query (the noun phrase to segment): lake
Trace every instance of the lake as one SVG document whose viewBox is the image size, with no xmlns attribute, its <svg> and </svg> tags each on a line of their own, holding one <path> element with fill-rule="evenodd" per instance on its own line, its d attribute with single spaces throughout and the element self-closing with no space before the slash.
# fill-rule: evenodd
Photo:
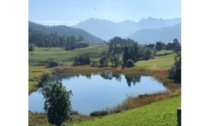
<svg viewBox="0 0 210 126">
<path fill-rule="evenodd" d="M 154 77 L 150 76 L 142 76 L 138 75 L 132 76 L 126 76 L 123 74 L 109 72 L 105 72 L 101 73 L 93 74 L 80 75 L 82 74 L 74 75 L 68 75 L 60 77 L 55 80 L 61 81 L 64 86 L 66 86 L 66 90 L 72 90 L 73 95 L 71 97 L 72 110 L 77 111 L 81 114 L 88 115 L 92 112 L 100 110 L 107 108 L 113 107 L 123 102 L 128 97 L 132 96 L 136 96 L 144 94 L 149 94 L 166 91 L 168 90 L 161 82 L 157 81 Z M 33 112 L 44 112 L 43 105 L 44 107 L 44 100 L 42 94 L 38 91 L 37 91 L 30 94 L 29 99 L 29 110 Z"/>
</svg>

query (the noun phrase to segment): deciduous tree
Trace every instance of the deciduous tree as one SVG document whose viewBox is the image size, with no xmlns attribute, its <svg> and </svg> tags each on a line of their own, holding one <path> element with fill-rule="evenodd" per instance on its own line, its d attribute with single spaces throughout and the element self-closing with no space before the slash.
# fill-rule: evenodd
<svg viewBox="0 0 210 126">
<path fill-rule="evenodd" d="M 46 86 L 45 85 L 41 91 L 45 99 L 44 108 L 45 112 L 47 112 L 47 114 L 48 120 L 51 125 L 54 124 L 57 126 L 59 126 L 65 121 L 69 119 L 70 119 L 71 115 L 71 108 L 70 95 L 72 94 L 71 91 L 66 91 L 66 89 L 62 84 L 61 82 L 53 82 L 55 83 L 51 83 Z"/>
</svg>

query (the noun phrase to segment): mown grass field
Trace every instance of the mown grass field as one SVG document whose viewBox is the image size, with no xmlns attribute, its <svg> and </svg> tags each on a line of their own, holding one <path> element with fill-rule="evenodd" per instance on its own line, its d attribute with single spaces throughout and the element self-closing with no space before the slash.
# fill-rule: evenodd
<svg viewBox="0 0 210 126">
<path fill-rule="evenodd" d="M 76 116 L 73 117 L 73 124 L 69 122 L 64 123 L 67 126 L 100 126 L 176 126 L 177 124 L 177 117 L 176 113 L 177 108 L 181 106 L 181 99 L 180 95 L 175 97 L 166 99 L 159 101 L 133 109 L 125 111 L 120 113 L 108 115 L 103 117 L 97 117 L 91 118 L 85 117 L 79 118 Z M 37 125 L 44 126 L 50 126 L 47 122 L 47 117 L 43 115 L 38 115 L 40 116 L 40 120 L 38 121 L 42 121 L 42 123 Z M 33 124 L 33 122 L 30 123 Z"/>
<path fill-rule="evenodd" d="M 142 60 L 135 63 L 135 68 L 150 69 L 169 69 L 172 64 L 173 66 L 174 60 L 174 58 L 176 54 L 174 53 L 168 55 L 164 56 L 166 55 L 161 56 L 157 56 L 153 59 L 147 60 Z"/>
<path fill-rule="evenodd" d="M 177 124 L 177 119 L 176 110 L 181 104 L 181 98 L 180 96 L 169 99 L 163 100 L 147 105 L 137 108 L 120 113 L 116 114 L 109 115 L 101 118 L 95 118 L 91 120 L 80 122 L 74 123 L 74 125 L 72 126 L 176 126 Z"/>
<path fill-rule="evenodd" d="M 162 55 L 166 54 L 166 55 L 174 52 L 171 50 L 161 50 L 159 51 L 158 51 L 154 54 L 158 55 Z"/>
<path fill-rule="evenodd" d="M 106 51 L 108 49 L 107 45 L 97 45 L 95 46 L 94 45 L 84 48 L 79 48 L 72 51 L 66 51 L 62 48 L 39 48 L 37 47 L 34 52 L 29 52 L 29 64 L 32 65 L 37 65 L 41 62 L 43 61 L 47 61 L 50 58 L 56 58 L 63 62 L 61 63 L 67 64 L 71 64 L 75 56 L 85 53 L 89 53 L 90 54 L 92 58 L 97 58 L 101 56 L 103 51 Z"/>
</svg>

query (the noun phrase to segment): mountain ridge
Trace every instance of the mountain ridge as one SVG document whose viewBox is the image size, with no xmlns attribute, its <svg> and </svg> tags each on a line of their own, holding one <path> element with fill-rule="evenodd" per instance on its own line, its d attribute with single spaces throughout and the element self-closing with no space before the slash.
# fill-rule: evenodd
<svg viewBox="0 0 210 126">
<path fill-rule="evenodd" d="M 77 37 L 80 36 L 81 36 L 85 39 L 84 40 L 90 43 L 102 43 L 105 41 L 93 35 L 82 29 L 71 27 L 70 27 L 63 25 L 51 26 L 43 25 L 29 21 L 29 29 L 33 29 L 38 31 L 50 34 L 51 33 L 57 33 L 59 35 L 73 36 L 73 35 Z"/>
<path fill-rule="evenodd" d="M 169 42 L 176 38 L 177 39 L 181 42 L 181 23 L 180 23 L 173 25 L 174 26 L 160 28 L 154 29 L 143 29 L 139 30 L 136 32 L 130 35 L 129 38 L 130 38 L 134 40 L 139 42 L 140 43 L 148 44 L 149 43 L 154 43 L 158 41 Z"/>
<path fill-rule="evenodd" d="M 108 20 L 92 18 L 86 20 L 81 22 L 75 26 L 73 27 L 83 29 L 88 32 L 105 40 L 108 40 L 116 36 L 118 36 L 124 38 L 128 37 L 129 36 L 139 30 L 144 29 L 155 29 L 159 28 L 172 26 L 176 24 L 181 23 L 181 18 L 166 19 L 158 18 L 160 19 L 150 17 L 148 18 L 144 18 L 138 21 L 139 22 L 129 20 L 125 20 L 120 22 L 113 22 Z"/>
</svg>

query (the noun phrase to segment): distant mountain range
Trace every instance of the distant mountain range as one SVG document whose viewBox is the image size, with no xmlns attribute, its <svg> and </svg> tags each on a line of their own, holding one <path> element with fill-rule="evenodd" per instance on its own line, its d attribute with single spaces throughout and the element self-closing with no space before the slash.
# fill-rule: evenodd
<svg viewBox="0 0 210 126">
<path fill-rule="evenodd" d="M 124 38 L 130 38 L 142 44 L 149 43 L 154 43 L 158 41 L 168 42 L 174 40 L 172 39 L 177 38 L 180 42 L 181 40 L 181 20 L 180 18 L 168 19 L 162 19 L 150 18 L 142 19 L 138 22 L 128 20 L 117 23 L 108 20 L 96 19 L 92 18 L 85 21 L 80 22 L 79 24 L 75 26 L 69 27 L 63 25 L 57 26 L 47 26 L 34 23 L 29 21 L 29 28 L 40 31 L 46 33 L 55 33 L 55 32 L 60 35 L 67 35 L 71 36 L 73 35 L 77 37 L 80 35 L 84 38 L 84 40 L 90 43 L 102 43 L 111 39 L 115 37 L 116 36 Z"/>
<path fill-rule="evenodd" d="M 92 18 L 82 22 L 75 26 L 76 28 L 80 28 L 85 30 L 92 34 L 101 38 L 105 40 L 111 39 L 112 38 L 116 36 L 122 37 L 126 37 L 131 34 L 138 30 L 138 24 L 136 22 L 128 21 L 124 21 L 119 23 L 115 23 L 107 20 L 95 19 Z"/>
<path fill-rule="evenodd" d="M 161 19 L 151 18 L 147 18 L 145 19 L 141 19 L 138 24 L 139 24 L 139 28 L 141 28 L 138 30 L 145 29 L 155 29 L 159 28 L 168 27 L 172 26 L 176 24 L 181 23 L 181 19 L 180 18 L 168 19 L 163 19 L 159 18 Z"/>
<path fill-rule="evenodd" d="M 102 43 L 105 41 L 101 39 L 93 35 L 92 35 L 84 30 L 77 28 L 68 27 L 63 25 L 57 26 L 47 26 L 34 23 L 30 21 L 29 22 L 29 29 L 31 29 L 42 32 L 47 33 L 57 33 L 59 35 L 73 36 L 74 35 L 76 37 L 81 36 L 85 39 L 84 40 L 90 43 Z"/>
<path fill-rule="evenodd" d="M 180 42 L 181 40 L 181 23 L 175 25 L 174 26 L 168 27 L 167 27 L 152 29 L 145 29 L 139 30 L 133 34 L 128 37 L 132 39 L 139 42 L 140 43 L 154 43 L 158 41 L 169 42 L 170 42 L 175 38 L 179 40 Z"/>
<path fill-rule="evenodd" d="M 137 41 L 141 43 L 153 43 L 159 40 L 164 41 L 168 41 L 168 38 L 178 38 L 180 41 L 181 37 L 181 28 L 176 30 L 169 30 L 171 28 L 175 29 L 173 27 L 173 26 L 181 23 L 181 19 L 180 18 L 168 19 L 162 19 L 150 18 L 142 19 L 138 22 L 136 22 L 128 20 L 117 23 L 112 22 L 107 20 L 97 19 L 92 18 L 77 24 L 79 25 L 77 25 L 73 27 L 83 29 L 86 31 L 96 36 L 105 40 L 108 40 L 116 36 L 123 37 L 121 38 L 126 38 L 128 37 Z M 150 35 L 147 33 L 154 33 L 158 31 L 159 30 L 162 32 L 165 30 L 160 30 L 161 28 L 165 29 L 166 27 L 167 34 L 159 34 L 162 36 L 157 38 L 157 36 Z M 145 36 L 145 37 L 136 37 L 140 34 L 138 33 L 142 34 L 139 36 Z M 149 40 L 145 40 L 146 38 L 147 35 Z M 154 36 L 154 39 L 149 38 Z M 172 32 L 173 31 L 173 33 L 169 33 Z M 172 36 L 175 35 L 174 37 Z"/>
</svg>

